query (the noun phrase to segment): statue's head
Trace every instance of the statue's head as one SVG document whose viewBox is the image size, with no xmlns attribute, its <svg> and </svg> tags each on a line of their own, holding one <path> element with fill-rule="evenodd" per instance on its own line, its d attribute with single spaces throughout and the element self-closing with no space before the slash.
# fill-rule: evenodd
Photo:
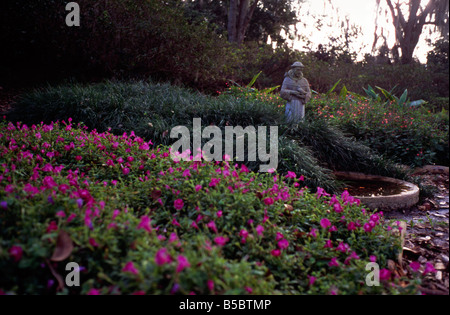
<svg viewBox="0 0 450 315">
<path fill-rule="evenodd" d="M 303 70 L 304 66 L 301 62 L 297 61 L 298 62 L 294 62 L 291 66 L 291 69 L 295 76 L 296 77 L 302 77 L 303 75 Z"/>
</svg>

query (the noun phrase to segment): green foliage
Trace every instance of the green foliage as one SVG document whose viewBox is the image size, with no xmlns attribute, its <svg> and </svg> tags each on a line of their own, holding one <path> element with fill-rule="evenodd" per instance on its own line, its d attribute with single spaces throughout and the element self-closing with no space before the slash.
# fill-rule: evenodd
<svg viewBox="0 0 450 315">
<path fill-rule="evenodd" d="M 335 181 L 328 168 L 338 169 L 346 163 L 359 165 L 360 170 L 373 173 L 384 172 L 375 159 L 366 157 L 363 149 L 348 139 L 336 129 L 330 128 L 322 118 L 317 116 L 319 127 L 313 124 L 305 124 L 301 132 L 310 135 L 309 139 L 315 139 L 316 130 L 322 135 L 319 139 L 323 144 L 312 145 L 304 139 L 300 143 L 301 135 L 290 132 L 290 127 L 284 124 L 284 101 L 277 95 L 265 93 L 253 88 L 234 86 L 218 97 L 211 97 L 167 84 L 157 84 L 140 82 L 130 83 L 107 82 L 102 84 L 85 85 L 75 84 L 38 90 L 23 97 L 14 107 L 14 111 L 8 115 L 8 119 L 29 124 L 62 120 L 72 117 L 76 122 L 84 122 L 88 127 L 96 129 L 100 132 L 108 130 L 115 134 L 122 134 L 133 129 L 136 134 L 157 144 L 171 145 L 176 139 L 170 139 L 170 132 L 173 127 L 186 126 L 191 130 L 193 118 L 202 118 L 202 126 L 215 125 L 223 131 L 226 126 L 279 126 L 279 168 L 280 172 L 293 171 L 304 174 L 307 184 L 312 188 L 320 186 L 331 192 L 337 189 Z M 330 157 L 339 157 L 341 149 L 348 153 L 347 158 L 338 164 L 330 163 Z M 259 169 L 259 164 L 249 163 L 249 167 L 254 170 Z M 301 147 L 302 146 L 311 146 L 312 152 Z M 330 144 L 330 139 L 336 139 L 336 145 Z"/>
<path fill-rule="evenodd" d="M 149 147 L 150 143 L 130 133 L 119 136 L 87 130 L 81 125 L 74 125 L 70 121 L 28 126 L 4 122 L 0 123 L 1 172 L 0 187 L 0 292 L 14 294 L 54 294 L 58 284 L 55 277 L 59 274 L 64 280 L 66 262 L 77 262 L 80 267 L 80 287 L 65 288 L 61 294 L 328 294 L 411 294 L 416 292 L 420 279 L 396 278 L 387 271 L 388 259 L 395 260 L 401 248 L 400 239 L 390 231 L 397 223 L 385 221 L 381 213 L 373 215 L 362 208 L 359 201 L 348 195 L 330 196 L 321 189 L 315 194 L 301 188 L 303 178 L 296 174 L 256 174 L 227 163 L 214 163 L 173 160 L 165 147 Z M 367 273 L 366 264 L 374 258 L 384 272 L 379 286 L 366 286 L 365 281 Z M 66 232 L 73 245 L 73 250 L 66 241 L 57 243 L 57 237 Z M 58 261 L 49 261 L 56 248 L 65 250 Z"/>
<path fill-rule="evenodd" d="M 344 132 L 351 135 L 378 153 L 396 162 L 411 166 L 420 166 L 434 163 L 448 165 L 449 161 L 448 132 L 449 126 L 445 111 L 437 114 L 433 113 L 424 106 L 403 106 L 402 102 L 405 98 L 406 92 L 401 99 L 389 102 L 381 102 L 367 99 L 355 98 L 344 99 L 337 98 L 321 97 L 314 99 L 312 104 L 318 115 L 327 119 Z"/>
</svg>

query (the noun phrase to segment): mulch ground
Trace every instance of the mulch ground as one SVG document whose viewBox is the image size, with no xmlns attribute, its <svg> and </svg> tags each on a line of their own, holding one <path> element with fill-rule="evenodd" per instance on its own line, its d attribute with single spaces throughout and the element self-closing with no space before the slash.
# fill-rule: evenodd
<svg viewBox="0 0 450 315">
<path fill-rule="evenodd" d="M 411 278 L 415 276 L 409 265 L 413 260 L 421 264 L 419 271 L 424 271 L 426 263 L 431 263 L 436 271 L 426 275 L 421 285 L 421 293 L 428 295 L 449 295 L 449 177 L 447 169 L 447 173 L 437 174 L 430 172 L 425 172 L 415 176 L 420 176 L 424 184 L 434 186 L 437 190 L 431 198 L 427 198 L 423 200 L 417 205 L 409 209 L 386 213 L 386 217 L 394 219 L 405 220 L 407 228 L 403 249 L 402 258 L 397 264 L 396 268 L 396 272 L 400 274 L 404 274 Z"/>
</svg>

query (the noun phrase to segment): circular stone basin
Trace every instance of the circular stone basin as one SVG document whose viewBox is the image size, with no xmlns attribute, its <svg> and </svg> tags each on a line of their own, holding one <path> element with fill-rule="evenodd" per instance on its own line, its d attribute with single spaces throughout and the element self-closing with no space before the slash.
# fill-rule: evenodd
<svg viewBox="0 0 450 315">
<path fill-rule="evenodd" d="M 372 210 L 376 209 L 383 210 L 394 210 L 404 208 L 404 209 L 409 208 L 414 205 L 419 201 L 419 188 L 415 185 L 411 183 L 397 179 L 374 175 L 368 175 L 360 173 L 348 172 L 334 172 L 337 179 L 342 180 L 346 185 L 345 189 L 349 192 L 349 194 L 361 200 L 361 202 Z"/>
</svg>

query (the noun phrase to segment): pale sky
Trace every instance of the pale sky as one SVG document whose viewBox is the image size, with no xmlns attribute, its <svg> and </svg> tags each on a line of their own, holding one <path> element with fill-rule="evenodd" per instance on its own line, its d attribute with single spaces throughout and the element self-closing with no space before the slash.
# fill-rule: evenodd
<svg viewBox="0 0 450 315">
<path fill-rule="evenodd" d="M 361 28 L 363 34 L 359 36 L 357 43 L 352 44 L 352 51 L 362 50 L 361 56 L 365 53 L 370 53 L 374 39 L 376 12 L 376 0 L 332 0 L 332 5 L 326 0 L 306 0 L 301 6 L 298 16 L 304 17 L 297 27 L 300 34 L 307 36 L 309 40 L 313 42 L 312 47 L 314 51 L 319 43 L 329 43 L 328 36 L 333 35 L 337 36 L 341 33 L 339 25 L 344 21 L 347 16 L 351 24 L 355 24 Z M 387 38 L 388 46 L 391 48 L 395 43 L 395 33 L 392 25 L 386 22 L 385 14 L 384 13 L 378 17 L 378 26 L 384 26 L 384 34 Z M 424 31 L 421 36 L 419 43 L 415 51 L 415 55 L 421 62 L 425 63 L 427 52 L 433 48 L 426 44 L 425 39 L 429 35 L 428 31 Z M 321 32 L 317 31 L 314 26 L 322 15 L 323 25 Z M 294 43 L 294 48 L 302 49 L 306 42 L 296 40 Z M 382 41 L 380 38 L 377 45 L 381 45 Z M 382 6 L 386 2 L 381 0 Z M 390 11 L 389 13 L 388 17 L 391 18 Z"/>
</svg>

